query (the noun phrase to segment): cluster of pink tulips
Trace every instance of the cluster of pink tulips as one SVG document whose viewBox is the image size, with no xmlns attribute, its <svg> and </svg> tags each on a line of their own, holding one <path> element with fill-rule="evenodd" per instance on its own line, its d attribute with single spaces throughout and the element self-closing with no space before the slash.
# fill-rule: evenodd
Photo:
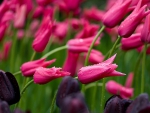
<svg viewBox="0 0 150 113">
<path fill-rule="evenodd" d="M 94 5 L 90 8 L 85 8 L 83 4 L 86 3 L 86 0 L 3 0 L 0 5 L 0 86 L 0 113 L 23 113 L 22 110 L 33 113 L 32 109 L 27 110 L 26 106 L 22 107 L 28 99 L 23 95 L 29 95 L 25 93 L 29 90 L 35 97 L 41 91 L 37 88 L 35 93 L 30 90 L 33 86 L 30 84 L 34 83 L 35 86 L 41 85 L 46 87 L 45 84 L 48 84 L 49 90 L 54 89 L 53 98 L 51 98 L 48 112 L 53 113 L 61 112 L 62 113 L 150 113 L 150 104 L 148 95 L 150 92 L 146 89 L 149 78 L 149 73 L 147 69 L 148 63 L 148 54 L 150 54 L 150 0 L 107 0 L 104 9 L 99 9 Z M 125 56 L 119 57 L 123 52 L 127 53 L 131 51 L 135 51 L 129 55 L 131 56 L 136 54 L 137 60 L 130 61 L 130 65 L 134 63 L 134 69 L 125 70 L 125 69 L 118 68 L 125 64 L 119 63 L 123 61 Z M 45 103 L 38 103 L 44 108 Z M 90 102 L 86 103 L 89 98 L 92 98 Z M 88 87 L 93 88 L 88 92 Z M 45 93 L 44 92 L 40 98 L 44 97 Z M 99 104 L 98 110 L 95 103 Z M 97 96 L 99 96 L 99 102 L 95 102 L 98 100 Z M 111 46 L 108 50 L 107 46 Z M 34 102 L 31 103 L 34 107 Z M 110 95 L 113 95 L 110 99 Z M 25 102 L 22 101 L 24 98 Z M 57 86 L 58 88 L 53 88 Z"/>
</svg>

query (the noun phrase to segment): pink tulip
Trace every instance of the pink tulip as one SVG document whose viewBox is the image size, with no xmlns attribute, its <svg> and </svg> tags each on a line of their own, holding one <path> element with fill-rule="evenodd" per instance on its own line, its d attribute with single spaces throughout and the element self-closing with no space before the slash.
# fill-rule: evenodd
<svg viewBox="0 0 150 113">
<path fill-rule="evenodd" d="M 125 0 L 127 1 L 122 0 L 118 0 L 104 15 L 103 18 L 103 24 L 107 27 L 112 28 L 116 26 L 123 18 L 126 14 L 128 10 L 129 6 L 131 2 L 131 0 Z"/>
<path fill-rule="evenodd" d="M 141 5 L 142 0 L 139 0 L 139 1 L 133 12 L 122 22 L 118 29 L 118 31 L 119 35 L 123 37 L 127 37 L 131 36 L 134 32 L 136 28 L 140 23 L 144 17 L 150 13 L 150 10 L 145 11 L 147 6 L 148 5 L 144 5 L 142 8 Z"/>
<path fill-rule="evenodd" d="M 123 86 L 116 82 L 112 80 L 111 80 L 107 82 L 105 86 L 107 91 L 112 94 L 115 95 L 119 95 L 123 98 L 129 98 L 133 96 L 133 88 L 128 88 Z"/>
<path fill-rule="evenodd" d="M 53 2 L 55 0 L 37 0 L 35 1 L 39 4 L 37 5 L 45 6 Z"/>
<path fill-rule="evenodd" d="M 23 64 L 22 64 L 21 68 L 20 68 L 23 75 L 23 76 L 30 77 L 28 76 L 33 76 L 33 75 L 35 71 L 38 67 L 46 67 L 50 65 L 54 62 L 55 62 L 55 59 L 49 61 L 45 61 L 45 59 L 40 59 L 38 60 L 30 61 Z"/>
<path fill-rule="evenodd" d="M 79 54 L 77 53 L 75 53 L 68 51 L 67 57 L 63 65 L 63 71 L 71 72 L 70 73 L 71 76 L 75 76 L 76 72 L 77 63 L 78 63 Z"/>
<path fill-rule="evenodd" d="M 8 25 L 6 22 L 2 22 L 4 23 L 0 23 L 0 42 L 4 37 L 5 33 L 7 29 Z"/>
<path fill-rule="evenodd" d="M 105 77 L 116 76 L 122 76 L 126 74 L 119 72 L 115 70 L 118 66 L 116 64 L 112 64 L 116 56 L 115 54 L 114 56 L 113 56 L 107 60 L 101 63 L 89 66 L 83 67 L 79 70 L 78 74 L 78 78 L 81 83 L 85 84 L 90 83 L 96 81 Z"/>
<path fill-rule="evenodd" d="M 89 58 L 89 62 L 93 64 L 96 64 L 101 62 L 105 59 L 104 58 L 103 54 L 99 51 L 93 49 L 90 54 Z M 88 53 L 84 53 L 84 58 L 86 58 L 87 54 Z"/>
<path fill-rule="evenodd" d="M 51 35 L 52 27 L 53 24 L 52 23 L 51 17 L 48 16 L 44 18 L 40 27 L 36 33 L 35 36 L 35 38 L 32 44 L 33 49 L 37 52 L 42 52 L 46 47 L 46 46 L 48 43 Z"/>
<path fill-rule="evenodd" d="M 73 39 L 69 40 L 67 44 L 68 46 L 68 50 L 75 53 L 87 52 L 94 38 L 95 37 L 88 37 L 90 38 L 80 39 Z M 100 37 L 95 43 L 94 45 L 98 45 L 99 43 Z"/>
<path fill-rule="evenodd" d="M 104 11 L 99 10 L 95 7 L 90 8 L 92 9 L 85 9 L 83 13 L 85 14 L 83 14 L 85 18 L 89 20 L 102 21 L 103 15 L 104 15 Z"/>
<path fill-rule="evenodd" d="M 14 13 L 12 11 L 9 11 L 5 12 L 5 13 L 2 18 L 1 20 L 2 24 L 4 22 L 9 22 L 14 20 Z"/>
<path fill-rule="evenodd" d="M 37 18 L 43 15 L 44 9 L 44 7 L 42 6 L 37 6 L 34 11 L 33 14 L 33 18 Z"/>
<path fill-rule="evenodd" d="M 37 84 L 45 84 L 53 80 L 61 77 L 68 76 L 70 75 L 70 73 L 65 71 L 61 71 L 61 68 L 56 68 L 54 67 L 50 68 L 46 68 L 41 67 L 37 68 L 33 76 L 34 82 Z"/>
<path fill-rule="evenodd" d="M 83 27 L 86 20 L 84 19 L 80 19 L 72 18 L 74 19 L 69 20 L 71 24 L 73 29 L 77 30 Z"/>
<path fill-rule="evenodd" d="M 135 33 L 137 34 L 134 34 L 127 38 L 122 38 L 121 41 L 121 46 L 122 50 L 127 50 L 134 49 L 143 45 L 144 44 L 141 40 L 141 34 L 139 33 Z"/>
<path fill-rule="evenodd" d="M 134 73 L 130 72 L 132 73 L 129 73 L 127 79 L 126 80 L 125 87 L 130 88 L 132 87 L 133 77 L 134 79 Z"/>
<path fill-rule="evenodd" d="M 14 19 L 14 26 L 17 28 L 23 28 L 25 23 L 27 10 L 26 5 L 21 5 L 23 6 L 17 6 L 16 9 L 16 13 Z"/>
<path fill-rule="evenodd" d="M 142 42 L 146 43 L 150 43 L 150 13 L 149 16 L 148 14 L 145 20 L 145 21 L 141 34 L 141 38 Z"/>
</svg>

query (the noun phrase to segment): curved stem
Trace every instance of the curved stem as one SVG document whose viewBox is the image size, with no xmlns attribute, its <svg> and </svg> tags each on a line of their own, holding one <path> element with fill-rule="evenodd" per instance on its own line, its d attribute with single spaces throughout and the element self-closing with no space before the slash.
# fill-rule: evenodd
<svg viewBox="0 0 150 113">
<path fill-rule="evenodd" d="M 143 53 L 142 66 L 142 72 L 141 85 L 141 93 L 145 92 L 144 91 L 144 80 L 145 68 L 145 64 L 146 56 L 147 44 L 145 44 Z"/>
<path fill-rule="evenodd" d="M 104 108 L 105 96 L 104 97 L 105 89 L 104 91 L 105 88 L 106 78 L 103 78 L 103 83 L 102 81 L 103 85 L 102 88 L 101 101 L 101 106 L 100 104 L 101 107 L 100 108 L 102 113 Z M 109 59 L 110 55 L 111 57 L 117 45 L 121 38 L 119 35 L 113 46 L 111 50 L 110 51 L 109 55 L 108 56 Z"/>
<path fill-rule="evenodd" d="M 36 54 L 36 52 L 34 51 L 30 60 L 31 62 L 33 60 Z"/>
<path fill-rule="evenodd" d="M 88 64 L 88 60 L 92 49 L 95 43 L 99 36 L 105 28 L 105 26 L 103 25 L 97 34 L 92 42 L 92 44 L 91 44 L 86 57 L 84 66 L 86 66 Z"/>
<path fill-rule="evenodd" d="M 19 72 L 16 72 L 13 74 L 14 76 L 22 73 L 20 72 L 22 71 L 17 71 Z"/>
<path fill-rule="evenodd" d="M 62 46 L 55 49 L 49 52 L 42 57 L 42 58 L 46 58 L 54 53 L 64 49 L 67 49 L 68 46 L 66 45 L 64 46 Z"/>
<path fill-rule="evenodd" d="M 50 113 L 53 113 L 55 101 L 56 99 L 57 92 L 56 92 L 53 98 L 52 103 L 50 109 Z"/>
</svg>

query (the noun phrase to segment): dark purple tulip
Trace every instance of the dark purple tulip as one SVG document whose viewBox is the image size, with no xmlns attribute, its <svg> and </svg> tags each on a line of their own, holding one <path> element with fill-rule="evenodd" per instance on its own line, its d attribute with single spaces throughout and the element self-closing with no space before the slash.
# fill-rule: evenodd
<svg viewBox="0 0 150 113">
<path fill-rule="evenodd" d="M 15 78 L 11 73 L 7 72 L 5 74 L 5 72 L 0 70 L 0 99 L 5 101 L 10 105 L 17 103 L 20 99 L 20 92 L 18 84 Z"/>
<path fill-rule="evenodd" d="M 60 113 L 89 113 L 89 111 L 86 105 L 82 94 L 80 93 L 74 93 L 69 95 L 63 99 L 62 105 L 60 109 Z"/>
<path fill-rule="evenodd" d="M 139 111 L 139 113 L 150 113 L 150 104 L 148 105 L 146 105 L 148 106 Z"/>
<path fill-rule="evenodd" d="M 0 113 L 11 113 L 10 110 L 8 103 L 5 101 L 1 101 L 0 99 Z"/>
<path fill-rule="evenodd" d="M 142 93 L 144 94 L 141 94 L 131 103 L 127 109 L 126 113 L 140 113 L 138 112 L 145 108 L 150 104 L 148 94 Z"/>
<path fill-rule="evenodd" d="M 17 108 L 18 109 L 15 109 L 13 113 L 24 113 L 24 112 Z"/>
<path fill-rule="evenodd" d="M 56 97 L 56 105 L 59 107 L 61 107 L 63 99 L 68 95 L 74 93 L 76 93 L 80 91 L 79 84 L 77 80 L 72 78 L 71 76 L 67 76 L 63 78 L 62 82 L 61 82 L 59 87 L 58 90 Z"/>
<path fill-rule="evenodd" d="M 128 107 L 131 103 L 133 101 L 130 100 L 122 99 L 119 95 L 115 95 L 111 97 L 106 101 L 104 112 L 105 113 L 126 113 L 127 106 Z"/>
</svg>

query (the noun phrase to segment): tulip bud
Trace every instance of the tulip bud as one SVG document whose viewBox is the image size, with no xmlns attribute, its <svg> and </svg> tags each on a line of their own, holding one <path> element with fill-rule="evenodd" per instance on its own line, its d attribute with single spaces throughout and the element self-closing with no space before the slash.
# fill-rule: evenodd
<svg viewBox="0 0 150 113">
<path fill-rule="evenodd" d="M 6 101 L 1 101 L 0 99 L 0 113 L 11 113 L 9 107 L 9 106 Z"/>
<path fill-rule="evenodd" d="M 64 77 L 58 89 L 57 95 L 56 98 L 56 103 L 58 107 L 61 107 L 62 106 L 62 102 L 65 97 L 70 94 L 79 92 L 80 90 L 79 86 L 78 81 L 74 79 L 70 76 L 65 76 L 67 77 Z"/>
<path fill-rule="evenodd" d="M 117 95 L 115 95 L 111 97 L 106 101 L 104 113 L 126 113 L 127 106 L 128 107 L 131 103 L 133 101 L 129 100 L 123 99 L 119 96 Z"/>
<path fill-rule="evenodd" d="M 150 105 L 148 94 L 144 94 L 146 93 L 139 95 L 129 106 L 127 109 L 126 113 L 139 113 L 139 111 L 146 107 L 149 103 Z M 145 113 L 145 112 L 144 111 L 144 113 Z"/>
<path fill-rule="evenodd" d="M 89 113 L 88 109 L 85 103 L 83 96 L 82 97 L 81 93 L 75 93 L 70 95 L 69 95 L 63 100 L 61 108 L 60 113 Z"/>
<path fill-rule="evenodd" d="M 0 71 L 0 99 L 5 101 L 10 105 L 17 103 L 20 99 L 20 92 L 18 84 L 15 78 L 11 73 L 7 72 Z"/>
</svg>

